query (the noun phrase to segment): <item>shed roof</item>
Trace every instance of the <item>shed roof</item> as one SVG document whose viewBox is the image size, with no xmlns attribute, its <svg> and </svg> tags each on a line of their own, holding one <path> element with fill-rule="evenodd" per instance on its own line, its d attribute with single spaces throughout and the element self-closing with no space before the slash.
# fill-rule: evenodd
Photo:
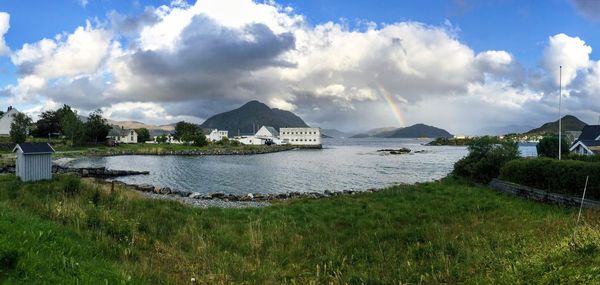
<svg viewBox="0 0 600 285">
<path fill-rule="evenodd" d="M 17 151 L 17 149 L 19 149 L 25 154 L 50 154 L 56 151 L 47 143 L 23 143 L 21 144 L 17 144 L 13 150 L 13 152 Z"/>
</svg>

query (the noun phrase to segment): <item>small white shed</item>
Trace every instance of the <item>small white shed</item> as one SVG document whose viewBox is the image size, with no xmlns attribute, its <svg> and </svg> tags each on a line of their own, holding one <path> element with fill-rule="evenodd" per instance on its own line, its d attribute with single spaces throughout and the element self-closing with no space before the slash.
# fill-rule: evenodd
<svg viewBox="0 0 600 285">
<path fill-rule="evenodd" d="M 12 152 L 17 152 L 16 168 L 15 173 L 21 180 L 26 182 L 30 181 L 47 180 L 52 179 L 52 161 L 51 156 L 54 150 L 48 143 L 24 143 L 16 145 Z"/>
</svg>

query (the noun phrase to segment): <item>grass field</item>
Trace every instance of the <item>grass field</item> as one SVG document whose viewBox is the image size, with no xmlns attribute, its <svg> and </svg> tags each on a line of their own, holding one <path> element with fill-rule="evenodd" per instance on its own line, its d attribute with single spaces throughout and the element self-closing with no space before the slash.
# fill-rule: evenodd
<svg viewBox="0 0 600 285">
<path fill-rule="evenodd" d="M 23 183 L 7 175 L 0 177 L 0 280 L 9 283 L 106 283 L 189 284 L 192 277 L 200 284 L 431 284 L 447 283 L 451 284 L 600 283 L 600 214 L 594 211 L 584 211 L 584 223 L 573 240 L 576 210 L 540 204 L 501 194 L 451 178 L 439 182 L 391 188 L 377 193 L 368 193 L 315 200 L 294 200 L 259 209 L 194 209 L 173 202 L 142 199 L 139 193 L 119 190 L 113 193 L 90 181 L 64 176 L 49 182 Z"/>
</svg>

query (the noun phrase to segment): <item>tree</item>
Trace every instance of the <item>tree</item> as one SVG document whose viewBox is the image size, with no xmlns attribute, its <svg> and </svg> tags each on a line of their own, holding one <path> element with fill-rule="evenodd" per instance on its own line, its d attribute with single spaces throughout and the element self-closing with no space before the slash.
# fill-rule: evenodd
<svg viewBox="0 0 600 285">
<path fill-rule="evenodd" d="M 196 142 L 201 142 L 202 139 L 206 140 L 206 139 L 201 129 L 198 125 L 191 123 L 186 122 L 182 121 L 176 124 L 175 128 L 175 132 L 173 135 L 174 138 L 183 142 L 192 142 L 196 145 Z"/>
<path fill-rule="evenodd" d="M 509 161 L 519 158 L 519 152 L 517 143 L 509 142 L 500 142 L 497 138 L 485 136 L 473 140 L 469 146 L 469 154 L 464 158 L 455 163 L 454 168 L 454 174 L 468 178 L 478 182 L 487 183 L 492 179 L 498 177 L 501 167 Z"/>
<path fill-rule="evenodd" d="M 32 120 L 28 116 L 23 113 L 18 113 L 13 116 L 13 120 L 11 124 L 10 134 L 11 140 L 15 143 L 21 143 L 25 142 L 28 135 L 28 131 L 32 124 Z"/>
<path fill-rule="evenodd" d="M 71 141 L 71 145 L 77 145 L 81 143 L 83 138 L 84 126 L 77 116 L 77 113 L 73 111 L 67 112 L 61 115 L 61 121 L 62 133 Z"/>
<path fill-rule="evenodd" d="M 167 139 L 167 135 L 166 134 L 162 134 L 156 138 L 157 143 L 166 143 L 168 138 Z"/>
<path fill-rule="evenodd" d="M 142 142 L 149 141 L 150 139 L 150 133 L 148 129 L 146 128 L 139 128 L 135 130 L 138 136 L 138 142 Z"/>
<path fill-rule="evenodd" d="M 88 141 L 96 144 L 100 141 L 104 141 L 106 138 L 111 128 L 106 119 L 102 115 L 102 111 L 99 109 L 96 110 L 89 115 L 88 120 L 84 125 L 85 132 L 87 137 Z"/>
<path fill-rule="evenodd" d="M 209 143 L 208 142 L 206 139 L 206 137 L 201 130 L 200 128 L 194 135 L 193 138 L 193 145 L 196 146 L 201 146 L 199 147 L 205 146 Z"/>
<path fill-rule="evenodd" d="M 35 128 L 32 130 L 31 134 L 35 137 L 48 137 L 52 135 L 59 135 L 60 131 L 60 118 L 57 111 L 48 110 L 50 111 L 45 111 L 41 113 L 38 120 L 35 124 Z"/>
<path fill-rule="evenodd" d="M 554 158 L 558 158 L 559 141 L 558 136 L 546 136 L 540 140 L 536 147 L 538 156 Z M 561 141 L 561 151 L 563 155 L 568 154 L 569 150 L 569 146 L 567 141 L 563 137 Z"/>
</svg>

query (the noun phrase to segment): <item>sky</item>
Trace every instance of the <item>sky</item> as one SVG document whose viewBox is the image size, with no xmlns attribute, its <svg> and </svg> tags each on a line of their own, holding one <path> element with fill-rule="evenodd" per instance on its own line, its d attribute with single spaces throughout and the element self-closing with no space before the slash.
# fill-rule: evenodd
<svg viewBox="0 0 600 285">
<path fill-rule="evenodd" d="M 302 117 L 309 125 L 355 132 L 380 127 L 404 127 L 421 122 L 443 128 L 455 134 L 482 134 L 504 126 L 536 126 L 558 118 L 559 69 L 562 65 L 563 113 L 573 114 L 588 123 L 597 123 L 600 117 L 600 51 L 593 49 L 600 46 L 600 1 L 592 0 L 460 0 L 400 1 L 384 0 L 362 1 L 320 0 L 288 1 L 214 0 L 185 1 L 103 0 L 22 0 L 16 1 L 0 0 L 0 110 L 13 106 L 35 118 L 42 112 L 68 104 L 84 115 L 99 108 L 111 119 L 140 121 L 151 124 L 167 124 L 183 120 L 200 123 L 212 115 L 238 107 L 250 100 L 258 100 L 272 107 L 292 111 Z"/>
</svg>

